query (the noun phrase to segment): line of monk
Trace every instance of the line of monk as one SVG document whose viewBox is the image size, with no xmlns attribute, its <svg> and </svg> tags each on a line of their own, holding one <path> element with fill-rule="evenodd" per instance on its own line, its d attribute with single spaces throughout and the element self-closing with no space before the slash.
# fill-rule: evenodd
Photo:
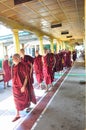
<svg viewBox="0 0 86 130">
<path fill-rule="evenodd" d="M 56 54 L 54 54 L 49 51 L 48 51 L 45 47 L 43 56 L 39 54 L 39 52 L 40 51 L 36 50 L 34 58 L 29 55 L 26 55 L 24 49 L 21 49 L 19 54 L 15 54 L 12 56 L 13 64 L 11 68 L 8 61 L 8 56 L 6 56 L 4 61 L 3 62 L 4 81 L 5 85 L 4 87 L 6 88 L 6 82 L 8 86 L 8 83 L 11 78 L 12 80 L 12 85 L 14 101 L 16 109 L 16 114 L 13 120 L 12 120 L 13 122 L 19 119 L 20 117 L 20 111 L 24 110 L 26 107 L 28 111 L 29 110 L 31 102 L 35 104 L 36 104 L 36 97 L 34 91 L 33 82 L 34 84 L 33 74 L 35 71 L 36 78 L 40 88 L 42 89 L 42 82 L 44 81 L 46 85 L 45 84 L 45 89 L 47 93 L 49 90 L 49 88 L 53 88 L 54 74 L 56 72 L 62 71 L 64 67 L 67 68 L 71 67 L 71 52 L 66 50 L 65 51 L 63 50 Z M 12 71 L 12 75 L 11 73 Z"/>
</svg>

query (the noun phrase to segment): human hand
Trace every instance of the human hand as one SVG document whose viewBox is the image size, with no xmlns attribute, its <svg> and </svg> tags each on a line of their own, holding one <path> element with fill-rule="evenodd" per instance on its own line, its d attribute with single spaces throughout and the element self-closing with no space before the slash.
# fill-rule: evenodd
<svg viewBox="0 0 86 130">
<path fill-rule="evenodd" d="M 21 91 L 21 93 L 25 92 L 25 86 L 22 86 Z"/>
</svg>

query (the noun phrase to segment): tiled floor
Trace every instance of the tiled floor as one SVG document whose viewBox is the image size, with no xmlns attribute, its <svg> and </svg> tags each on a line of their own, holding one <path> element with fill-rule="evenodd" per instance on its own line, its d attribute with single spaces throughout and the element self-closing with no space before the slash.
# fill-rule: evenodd
<svg viewBox="0 0 86 130">
<path fill-rule="evenodd" d="M 59 79 L 58 80 L 56 84 L 54 85 L 53 89 L 46 94 L 44 96 L 38 104 L 33 110 L 31 113 L 29 113 L 25 119 L 18 128 L 15 129 L 18 130 L 34 130 L 34 129 L 33 125 L 36 124 L 42 115 L 42 114 L 45 110 L 48 104 L 52 98 L 59 87 L 62 82 L 69 71 L 68 69 L 68 71 L 64 73 L 62 77 Z"/>
<path fill-rule="evenodd" d="M 13 123 L 12 120 L 14 118 L 15 112 L 15 108 L 13 100 L 12 91 L 12 87 L 5 89 L 3 87 L 3 82 L 0 82 L 0 130 L 16 130 L 19 125 L 25 120 L 28 115 L 25 110 L 23 111 L 21 111 L 21 113 L 22 117 L 17 121 Z M 34 74 L 35 83 L 34 84 L 35 90 L 34 88 L 35 92 L 38 102 L 40 102 L 40 99 L 41 101 L 43 97 L 46 96 L 47 93 L 45 93 L 45 90 L 41 90 L 37 89 L 37 85 L 38 85 Z M 52 83 L 54 84 L 60 79 L 64 72 L 59 74 L 57 73 L 55 73 L 55 81 Z M 31 111 L 36 107 L 33 103 L 31 106 L 32 106 L 32 110 Z M 12 84 L 10 81 L 10 85 Z"/>
<path fill-rule="evenodd" d="M 77 62 L 72 68 L 69 72 L 68 74 L 52 97 L 45 108 L 35 124 L 34 124 L 32 128 L 30 129 L 27 126 L 29 126 L 29 119 L 27 122 L 24 121 L 19 129 L 16 130 L 86 130 L 85 129 L 85 101 L 86 79 L 86 75 L 85 68 L 83 63 L 79 63 Z M 81 84 L 81 81 L 85 81 L 85 84 Z M 25 122 L 26 126 L 25 129 L 24 128 L 23 126 L 25 126 L 24 123 Z M 52 90 L 51 94 L 53 92 Z M 48 94 L 50 95 L 49 92 Z M 64 76 L 63 77 L 64 79 Z"/>
</svg>

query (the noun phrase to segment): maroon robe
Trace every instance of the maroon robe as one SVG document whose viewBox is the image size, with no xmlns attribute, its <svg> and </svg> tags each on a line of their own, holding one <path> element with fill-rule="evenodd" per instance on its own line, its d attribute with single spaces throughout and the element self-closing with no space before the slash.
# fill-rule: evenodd
<svg viewBox="0 0 86 130">
<path fill-rule="evenodd" d="M 44 81 L 45 81 L 47 85 L 52 83 L 51 80 L 51 79 L 48 69 L 47 60 L 47 56 L 44 56 L 43 59 L 43 71 Z"/>
<path fill-rule="evenodd" d="M 63 70 L 63 68 L 62 57 L 62 53 L 60 52 L 56 54 L 56 66 L 55 64 L 56 68 L 56 72 L 59 71 Z"/>
<path fill-rule="evenodd" d="M 7 81 L 11 80 L 11 68 L 8 63 L 8 60 L 4 60 L 3 63 L 3 71 L 5 72 L 3 78 L 4 78 L 4 82 L 9 82 Z"/>
<path fill-rule="evenodd" d="M 56 72 L 56 67 L 57 61 L 56 57 L 57 59 L 57 54 L 54 54 L 55 60 L 56 61 L 55 64 L 54 68 L 54 72 Z"/>
<path fill-rule="evenodd" d="M 14 66 L 13 65 L 12 72 L 12 77 L 13 89 L 13 93 L 15 105 L 17 110 L 22 110 L 29 106 L 30 104 L 30 95 L 28 89 L 28 83 L 25 90 L 25 92 L 21 93 L 21 87 L 22 87 L 26 76 L 28 76 L 27 71 L 28 73 L 27 68 L 27 66 L 26 68 L 24 64 L 20 62 L 18 65 Z"/>
<path fill-rule="evenodd" d="M 55 57 L 53 53 L 48 53 L 47 56 L 47 58 L 48 70 L 50 74 L 51 78 L 51 82 L 53 82 L 54 78 L 54 73 L 55 61 Z"/>
<path fill-rule="evenodd" d="M 24 55 L 24 58 L 21 58 L 21 60 L 24 64 L 24 62 L 27 63 L 28 67 L 31 68 L 31 63 L 33 66 L 34 60 L 34 58 L 28 55 Z M 33 76 L 33 72 L 32 70 L 31 78 L 32 84 L 34 81 Z"/>
<path fill-rule="evenodd" d="M 66 62 L 67 58 L 66 55 L 66 51 L 64 51 L 62 52 L 63 56 L 63 67 L 66 67 Z"/>
<path fill-rule="evenodd" d="M 43 56 L 39 55 L 38 56 L 34 58 L 34 70 L 36 74 L 36 76 L 38 83 L 41 83 L 43 80 L 43 70 L 42 57 Z"/>
<path fill-rule="evenodd" d="M 67 58 L 66 63 L 67 67 L 71 67 L 71 62 L 72 64 L 71 59 L 71 51 L 68 51 L 66 54 Z"/>
<path fill-rule="evenodd" d="M 36 103 L 36 99 L 33 86 L 32 84 L 33 82 L 33 72 L 31 76 L 30 75 L 30 71 L 31 67 L 30 63 L 32 63 L 33 65 L 34 60 L 31 56 L 27 55 L 25 55 L 23 60 L 22 58 L 21 61 L 26 67 L 27 65 L 28 71 L 27 69 L 28 73 L 29 81 L 28 85 L 29 83 L 28 89 L 30 96 L 30 101 L 34 103 L 35 105 Z M 29 61 L 29 59 L 30 59 L 30 60 Z"/>
<path fill-rule="evenodd" d="M 47 85 L 52 83 L 54 78 L 53 67 L 53 63 L 54 65 L 53 60 L 53 54 L 49 54 L 51 53 L 47 54 L 47 55 L 43 57 L 43 73 L 44 79 Z"/>
<path fill-rule="evenodd" d="M 72 57 L 73 61 L 75 61 L 77 57 L 76 51 L 73 51 L 72 53 Z"/>
</svg>

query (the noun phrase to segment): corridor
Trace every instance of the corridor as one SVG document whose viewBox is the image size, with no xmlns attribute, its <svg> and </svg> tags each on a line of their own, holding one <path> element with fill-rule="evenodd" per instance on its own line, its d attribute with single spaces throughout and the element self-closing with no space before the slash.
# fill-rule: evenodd
<svg viewBox="0 0 86 130">
<path fill-rule="evenodd" d="M 32 108 L 30 112 L 28 113 L 27 114 L 25 110 L 21 112 L 22 117 L 17 121 L 13 123 L 11 121 L 13 118 L 15 114 L 15 108 L 12 95 L 12 91 L 11 88 L 7 88 L 5 91 L 2 87 L 3 86 L 3 82 L 1 83 L 0 94 L 0 130 L 84 130 L 85 124 L 85 86 L 84 81 L 86 84 L 86 75 L 83 61 L 79 60 L 81 61 L 76 61 L 72 68 L 67 70 L 62 73 L 56 73 L 55 76 L 54 88 L 47 93 L 45 93 L 45 90 L 38 90 L 37 88 L 37 84 L 36 80 L 34 86 L 36 86 L 35 91 L 37 99 L 37 105 L 33 105 L 32 103 Z"/>
</svg>

